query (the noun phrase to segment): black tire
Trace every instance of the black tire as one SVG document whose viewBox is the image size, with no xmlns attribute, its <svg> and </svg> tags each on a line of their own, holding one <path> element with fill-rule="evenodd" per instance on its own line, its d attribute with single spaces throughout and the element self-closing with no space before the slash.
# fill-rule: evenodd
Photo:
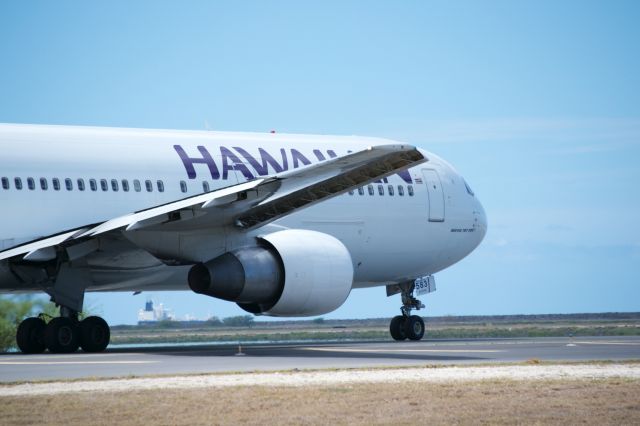
<svg viewBox="0 0 640 426">
<path fill-rule="evenodd" d="M 404 325 L 404 330 L 405 334 L 408 339 L 417 341 L 422 339 L 424 335 L 425 331 L 425 327 L 423 319 L 420 317 L 415 315 L 411 315 L 406 321 Z"/>
<path fill-rule="evenodd" d="M 58 317 L 51 320 L 46 326 L 44 334 L 44 343 L 51 353 L 70 353 L 75 351 L 79 348 L 78 330 L 78 326 L 76 322 L 69 318 L 65 317 Z"/>
<path fill-rule="evenodd" d="M 397 341 L 402 341 L 406 339 L 405 330 L 405 317 L 400 315 L 392 318 L 390 325 L 390 333 L 393 339 Z"/>
<path fill-rule="evenodd" d="M 105 320 L 100 317 L 94 316 L 86 318 L 79 323 L 79 343 L 84 352 L 100 352 L 105 350 L 110 341 L 110 329 Z"/>
<path fill-rule="evenodd" d="M 46 348 L 44 341 L 44 332 L 46 325 L 42 319 L 35 317 L 25 318 L 19 325 L 16 334 L 16 340 L 18 347 L 22 353 L 29 354 L 42 353 Z"/>
</svg>

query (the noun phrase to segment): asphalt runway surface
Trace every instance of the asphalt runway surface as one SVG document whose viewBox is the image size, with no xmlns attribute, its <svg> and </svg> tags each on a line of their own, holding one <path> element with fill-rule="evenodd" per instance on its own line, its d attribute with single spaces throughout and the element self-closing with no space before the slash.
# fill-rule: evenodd
<svg viewBox="0 0 640 426">
<path fill-rule="evenodd" d="M 640 336 L 628 337 L 605 337 L 506 339 L 479 339 L 427 340 L 416 342 L 375 341 L 371 342 L 278 344 L 251 344 L 242 346 L 242 355 L 238 355 L 238 345 L 208 345 L 122 348 L 110 347 L 104 353 L 92 354 L 80 352 L 72 354 L 52 354 L 26 355 L 10 353 L 0 355 L 0 382 L 7 382 L 98 377 L 111 377 L 192 374 L 203 373 L 317 369 L 334 368 L 357 368 L 391 366 L 448 365 L 520 362 L 536 359 L 543 361 L 573 361 L 640 360 Z"/>
</svg>

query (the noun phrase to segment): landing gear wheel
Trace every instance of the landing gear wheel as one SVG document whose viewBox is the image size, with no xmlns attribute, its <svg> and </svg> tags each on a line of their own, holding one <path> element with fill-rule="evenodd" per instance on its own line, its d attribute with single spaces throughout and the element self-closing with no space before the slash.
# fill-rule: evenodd
<svg viewBox="0 0 640 426">
<path fill-rule="evenodd" d="M 406 318 L 401 315 L 393 317 L 390 323 L 390 333 L 393 339 L 398 341 L 402 341 L 406 339 L 405 330 L 405 322 Z"/>
<path fill-rule="evenodd" d="M 405 320 L 404 327 L 404 332 L 407 338 L 411 340 L 421 340 L 424 335 L 425 329 L 424 322 L 420 316 L 412 315 Z"/>
<path fill-rule="evenodd" d="M 108 325 L 105 320 L 100 317 L 94 316 L 86 318 L 79 323 L 79 340 L 81 348 L 86 352 L 101 352 L 106 348 L 110 340 L 110 330 Z"/>
<path fill-rule="evenodd" d="M 44 332 L 46 325 L 42 319 L 35 317 L 25 318 L 19 325 L 16 334 L 16 341 L 18 346 L 22 353 L 28 354 L 41 353 L 45 350 L 44 336 Z"/>
<path fill-rule="evenodd" d="M 66 317 L 58 317 L 51 320 L 46 326 L 44 332 L 44 343 L 51 353 L 70 353 L 76 351 L 79 345 L 78 340 L 78 328 L 77 323 L 70 318 Z"/>
</svg>

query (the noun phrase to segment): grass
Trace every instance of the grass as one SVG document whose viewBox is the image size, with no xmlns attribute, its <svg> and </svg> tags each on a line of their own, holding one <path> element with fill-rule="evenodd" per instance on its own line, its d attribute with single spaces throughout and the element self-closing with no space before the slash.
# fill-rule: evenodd
<svg viewBox="0 0 640 426">
<path fill-rule="evenodd" d="M 227 330 L 205 329 L 143 329 L 139 330 L 113 331 L 111 342 L 115 344 L 172 343 L 222 342 L 291 341 L 328 340 L 376 340 L 389 339 L 389 333 L 387 327 L 370 327 L 368 328 L 342 329 L 322 328 L 298 330 L 249 329 L 241 328 Z M 488 325 L 486 326 L 444 327 L 427 328 L 426 337 L 432 339 L 455 338 L 513 338 L 530 337 L 605 336 L 623 336 L 640 335 L 640 326 L 631 325 L 619 326 L 614 325 L 592 326 L 570 326 L 566 327 L 554 326 L 523 326 L 503 327 Z"/>
<path fill-rule="evenodd" d="M 498 380 L 479 382 L 445 383 L 424 383 L 418 382 L 315 386 L 301 388 L 285 387 L 250 386 L 219 389 L 210 388 L 173 390 L 127 391 L 115 393 L 92 392 L 65 395 L 10 397 L 0 398 L 0 423 L 13 425 L 48 424 L 86 424 L 99 425 L 116 423 L 126 425 L 172 424 L 178 425 L 245 424 L 347 424 L 351 425 L 388 424 L 541 424 L 578 423 L 599 425 L 640 424 L 640 380 L 607 379 L 603 380 L 571 380 L 525 381 Z"/>
</svg>

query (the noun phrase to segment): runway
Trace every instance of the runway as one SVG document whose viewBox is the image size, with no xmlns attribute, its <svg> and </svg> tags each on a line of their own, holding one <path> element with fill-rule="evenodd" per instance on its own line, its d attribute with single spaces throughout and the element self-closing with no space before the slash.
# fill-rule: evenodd
<svg viewBox="0 0 640 426">
<path fill-rule="evenodd" d="M 640 360 L 640 336 L 628 337 L 500 339 L 427 340 L 419 342 L 395 342 L 387 341 L 343 343 L 260 344 L 242 346 L 242 355 L 238 355 L 238 345 L 209 345 L 143 348 L 110 348 L 103 353 L 45 354 L 36 355 L 0 354 L 0 382 L 28 381 L 98 377 L 112 377 L 258 371 L 293 370 L 336 368 L 356 368 L 390 366 L 448 365 L 520 362 L 535 359 L 543 361 Z"/>
</svg>

